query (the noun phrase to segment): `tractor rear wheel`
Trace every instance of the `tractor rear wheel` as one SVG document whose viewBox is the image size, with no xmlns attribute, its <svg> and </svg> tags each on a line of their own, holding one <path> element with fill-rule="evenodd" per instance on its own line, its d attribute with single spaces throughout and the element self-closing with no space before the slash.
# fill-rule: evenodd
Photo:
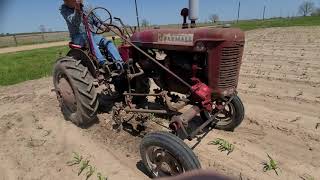
<svg viewBox="0 0 320 180">
<path fill-rule="evenodd" d="M 66 57 L 57 61 L 54 68 L 53 77 L 53 81 L 56 92 L 60 105 L 63 114 L 66 120 L 69 120 L 78 126 L 83 126 L 91 123 L 97 119 L 97 110 L 99 106 L 99 103 L 97 99 L 97 93 L 95 88 L 93 84 L 94 78 L 88 70 L 88 68 L 82 65 L 80 60 L 76 60 L 70 57 Z"/>
<path fill-rule="evenodd" d="M 142 161 L 151 177 L 154 178 L 169 176 L 175 176 L 188 171 L 201 168 L 200 162 L 194 153 L 181 139 L 174 135 L 170 133 L 166 132 L 154 132 L 156 133 L 151 133 L 145 136 L 142 141 L 140 147 L 140 152 L 142 159 Z"/>
</svg>

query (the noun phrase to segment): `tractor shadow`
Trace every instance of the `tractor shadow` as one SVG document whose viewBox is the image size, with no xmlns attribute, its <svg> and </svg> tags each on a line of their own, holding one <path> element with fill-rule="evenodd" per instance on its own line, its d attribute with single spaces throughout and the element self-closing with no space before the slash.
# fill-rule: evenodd
<svg viewBox="0 0 320 180">
<path fill-rule="evenodd" d="M 148 172 L 147 168 L 145 166 L 141 160 L 136 163 L 136 168 L 148 177 L 151 178 L 152 178 Z"/>
<path fill-rule="evenodd" d="M 98 99 L 99 103 L 99 107 L 98 112 L 99 114 L 104 113 L 109 113 L 111 112 L 113 107 L 114 107 L 115 103 L 121 102 L 123 101 L 123 97 L 117 96 L 119 97 L 116 97 L 108 95 L 102 95 L 100 94 Z"/>
</svg>

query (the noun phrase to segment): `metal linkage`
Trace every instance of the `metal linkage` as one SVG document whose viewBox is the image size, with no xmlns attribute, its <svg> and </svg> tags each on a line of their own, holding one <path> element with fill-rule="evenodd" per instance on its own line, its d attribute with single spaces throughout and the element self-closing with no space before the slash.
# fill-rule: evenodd
<svg viewBox="0 0 320 180">
<path fill-rule="evenodd" d="M 216 123 L 216 120 L 215 120 L 218 115 L 224 110 L 227 105 L 229 105 L 230 102 L 234 99 L 235 95 L 233 95 L 225 104 L 223 107 L 224 108 L 222 108 L 209 119 L 194 131 L 188 136 L 188 139 L 192 139 L 200 132 L 211 123 Z"/>
</svg>

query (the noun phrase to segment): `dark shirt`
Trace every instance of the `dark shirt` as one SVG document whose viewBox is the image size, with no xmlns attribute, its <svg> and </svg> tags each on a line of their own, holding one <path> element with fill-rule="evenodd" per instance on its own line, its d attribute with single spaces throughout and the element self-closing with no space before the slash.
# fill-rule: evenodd
<svg viewBox="0 0 320 180">
<path fill-rule="evenodd" d="M 71 41 L 77 44 L 82 44 L 85 42 L 78 42 L 81 41 L 86 40 L 86 32 L 85 27 L 83 23 L 83 19 L 80 13 L 78 12 L 73 8 L 68 7 L 68 6 L 63 4 L 60 9 L 61 14 L 64 18 L 65 19 L 69 30 Z M 86 8 L 84 8 L 84 13 L 87 13 Z"/>
</svg>

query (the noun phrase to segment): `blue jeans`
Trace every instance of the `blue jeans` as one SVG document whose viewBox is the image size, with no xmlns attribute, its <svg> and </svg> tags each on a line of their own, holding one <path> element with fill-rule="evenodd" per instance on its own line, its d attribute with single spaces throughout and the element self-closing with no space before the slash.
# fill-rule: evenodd
<svg viewBox="0 0 320 180">
<path fill-rule="evenodd" d="M 99 47 L 103 47 L 104 48 L 110 53 L 111 57 L 114 62 L 119 61 L 123 62 L 123 61 L 116 46 L 113 43 L 113 42 L 102 36 L 98 35 L 91 33 L 94 48 L 94 52 L 98 60 L 101 65 L 105 63 L 106 61 L 106 59 L 102 54 L 99 48 Z M 73 39 L 73 43 L 83 46 L 85 45 L 87 40 L 86 35 L 78 35 L 78 36 L 71 38 Z"/>
</svg>

